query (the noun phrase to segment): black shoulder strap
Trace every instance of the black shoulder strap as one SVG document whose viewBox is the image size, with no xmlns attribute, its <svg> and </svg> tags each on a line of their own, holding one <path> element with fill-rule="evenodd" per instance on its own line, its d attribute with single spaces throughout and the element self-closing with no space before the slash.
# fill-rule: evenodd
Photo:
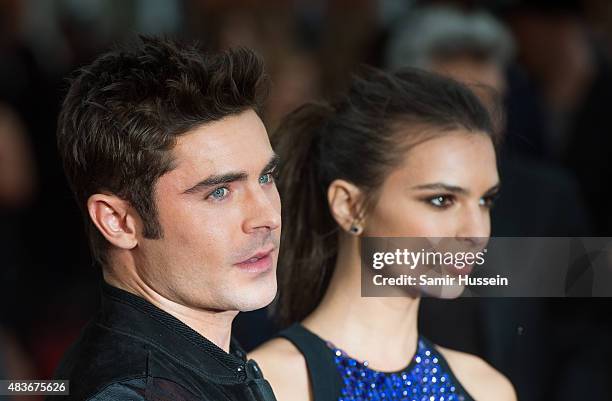
<svg viewBox="0 0 612 401">
<path fill-rule="evenodd" d="M 333 350 L 327 346 L 326 342 L 297 322 L 277 335 L 288 340 L 303 354 L 306 362 L 314 397 L 314 401 L 337 401 L 341 394 L 342 383 L 341 378 L 335 363 Z"/>
</svg>

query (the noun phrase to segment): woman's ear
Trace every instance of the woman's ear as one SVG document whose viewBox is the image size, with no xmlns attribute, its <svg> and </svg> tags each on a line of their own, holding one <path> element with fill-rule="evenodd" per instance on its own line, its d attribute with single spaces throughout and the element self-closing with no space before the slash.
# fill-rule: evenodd
<svg viewBox="0 0 612 401">
<path fill-rule="evenodd" d="M 363 227 L 361 227 L 362 217 L 358 212 L 363 204 L 363 193 L 357 186 L 347 181 L 341 179 L 337 179 L 332 182 L 328 188 L 327 196 L 331 214 L 338 224 L 344 230 L 353 234 L 358 234 L 363 231 Z"/>
<path fill-rule="evenodd" d="M 114 195 L 100 194 L 99 193 L 90 196 L 87 202 L 87 206 L 90 217 L 93 223 L 104 237 L 113 245 L 122 249 L 131 249 L 135 247 L 138 242 L 136 234 L 136 222 L 131 208 L 128 202 Z"/>
</svg>

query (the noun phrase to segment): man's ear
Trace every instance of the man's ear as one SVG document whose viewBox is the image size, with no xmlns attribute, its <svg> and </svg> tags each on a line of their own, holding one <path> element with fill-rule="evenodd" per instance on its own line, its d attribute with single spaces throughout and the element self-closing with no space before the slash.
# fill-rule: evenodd
<svg viewBox="0 0 612 401">
<path fill-rule="evenodd" d="M 136 221 L 133 215 L 134 211 L 130 206 L 128 202 L 114 195 L 100 194 L 99 193 L 90 196 L 87 202 L 87 206 L 90 218 L 102 235 L 113 245 L 122 249 L 132 249 L 138 244 L 137 235 L 137 226 Z"/>
<path fill-rule="evenodd" d="M 332 182 L 328 188 L 327 196 L 331 214 L 338 224 L 346 231 L 350 232 L 355 223 L 361 224 L 364 217 L 357 213 L 361 208 L 363 200 L 363 193 L 357 186 L 347 181 L 341 179 L 337 179 Z"/>
</svg>

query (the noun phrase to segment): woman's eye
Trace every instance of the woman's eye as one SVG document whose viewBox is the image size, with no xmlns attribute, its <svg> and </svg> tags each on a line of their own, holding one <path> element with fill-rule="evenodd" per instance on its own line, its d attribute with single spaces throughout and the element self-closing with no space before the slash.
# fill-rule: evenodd
<svg viewBox="0 0 612 401">
<path fill-rule="evenodd" d="M 487 196 L 480 199 L 479 204 L 487 208 L 492 208 L 494 205 L 495 201 L 497 197 L 496 195 L 491 195 L 493 196 Z"/>
<path fill-rule="evenodd" d="M 215 200 L 220 200 L 226 197 L 229 193 L 229 189 L 225 187 L 221 187 L 216 189 L 209 194 L 208 198 L 212 198 Z"/>
<path fill-rule="evenodd" d="M 275 180 L 274 179 L 273 173 L 266 173 L 259 178 L 259 183 L 263 185 L 271 183 Z"/>
<path fill-rule="evenodd" d="M 452 205 L 453 201 L 452 197 L 447 195 L 438 195 L 436 196 L 428 199 L 429 203 L 436 207 L 440 208 L 444 208 L 449 206 Z"/>
</svg>

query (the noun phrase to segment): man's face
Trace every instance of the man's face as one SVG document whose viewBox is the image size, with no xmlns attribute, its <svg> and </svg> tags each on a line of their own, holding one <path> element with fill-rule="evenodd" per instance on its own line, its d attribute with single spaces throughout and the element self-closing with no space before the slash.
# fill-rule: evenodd
<svg viewBox="0 0 612 401">
<path fill-rule="evenodd" d="M 269 142 L 265 127 L 255 112 L 251 110 L 200 127 L 180 137 L 172 151 L 176 168 L 159 178 L 154 191 L 159 222 L 163 231 L 163 238 L 154 240 L 139 237 L 136 255 L 136 265 L 143 280 L 158 293 L 175 302 L 198 309 L 247 311 L 264 307 L 272 301 L 276 293 L 276 268 L 281 227 L 281 205 L 273 174 L 276 166 L 276 159 Z"/>
</svg>

